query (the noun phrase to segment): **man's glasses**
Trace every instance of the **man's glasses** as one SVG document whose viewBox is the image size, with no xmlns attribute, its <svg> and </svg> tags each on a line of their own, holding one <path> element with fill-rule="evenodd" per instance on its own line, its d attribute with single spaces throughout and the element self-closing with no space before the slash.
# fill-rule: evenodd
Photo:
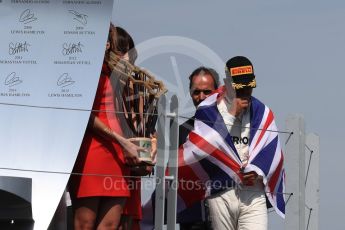
<svg viewBox="0 0 345 230">
<path fill-rule="evenodd" d="M 198 95 L 202 92 L 204 95 L 208 95 L 212 93 L 212 90 L 193 90 L 192 94 L 194 95 Z"/>
</svg>

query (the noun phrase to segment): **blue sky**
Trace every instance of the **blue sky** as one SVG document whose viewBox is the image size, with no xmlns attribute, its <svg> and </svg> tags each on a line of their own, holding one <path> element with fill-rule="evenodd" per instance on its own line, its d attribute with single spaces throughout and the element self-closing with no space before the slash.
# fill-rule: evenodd
<svg viewBox="0 0 345 230">
<path fill-rule="evenodd" d="M 221 0 L 209 1 L 203 0 L 175 1 L 144 0 L 114 0 L 113 22 L 125 28 L 133 37 L 137 45 L 154 38 L 165 36 L 177 36 L 190 39 L 205 46 L 210 50 L 203 50 L 201 55 L 213 52 L 224 62 L 233 56 L 242 55 L 249 57 L 253 61 L 258 84 L 253 94 L 272 108 L 275 113 L 279 127 L 285 130 L 285 119 L 290 114 L 298 113 L 304 115 L 307 132 L 316 132 L 321 138 L 320 165 L 321 206 L 320 213 L 320 228 L 343 229 L 342 212 L 345 202 L 342 196 L 345 185 L 342 181 L 345 170 L 342 164 L 344 160 L 344 151 L 340 144 L 343 140 L 343 130 L 342 115 L 344 111 L 341 100 L 345 98 L 343 87 L 345 83 L 344 76 L 345 32 L 344 28 L 345 14 L 345 1 L 272 1 L 245 1 Z M 162 52 L 139 63 L 150 70 L 159 78 L 168 82 L 184 102 L 183 107 L 179 110 L 186 111 L 186 115 L 193 113 L 191 101 L 184 103 L 188 97 L 188 75 L 201 64 L 213 67 L 211 63 L 202 63 L 195 52 Z M 270 220 L 272 229 L 284 228 L 278 220 Z M 174 44 L 180 48 L 183 44 Z M 223 78 L 223 73 L 221 69 L 219 73 Z"/>
</svg>

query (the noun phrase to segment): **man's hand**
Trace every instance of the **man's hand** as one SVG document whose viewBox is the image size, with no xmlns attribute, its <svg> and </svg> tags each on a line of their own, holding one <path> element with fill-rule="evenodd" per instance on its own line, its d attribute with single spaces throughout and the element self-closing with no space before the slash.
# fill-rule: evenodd
<svg viewBox="0 0 345 230">
<path fill-rule="evenodd" d="M 249 106 L 249 100 L 247 99 L 237 98 L 233 98 L 235 99 L 232 99 L 231 107 L 230 108 L 229 113 L 234 116 L 237 117 L 246 110 Z"/>
<path fill-rule="evenodd" d="M 243 177 L 243 185 L 248 186 L 253 186 L 258 178 L 258 174 L 256 172 L 252 171 L 247 173 L 242 173 Z"/>
</svg>

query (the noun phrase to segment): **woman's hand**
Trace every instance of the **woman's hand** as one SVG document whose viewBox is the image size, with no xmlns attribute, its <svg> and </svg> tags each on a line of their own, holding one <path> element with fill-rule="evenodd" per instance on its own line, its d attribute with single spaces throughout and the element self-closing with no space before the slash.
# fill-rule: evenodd
<svg viewBox="0 0 345 230">
<path fill-rule="evenodd" d="M 90 128 L 101 135 L 102 136 L 109 140 L 113 141 L 117 141 L 122 147 L 124 151 L 123 152 L 126 164 L 130 165 L 131 166 L 140 164 L 141 162 L 138 156 L 140 151 L 147 151 L 146 149 L 138 146 L 132 143 L 130 140 L 123 137 L 117 133 L 112 130 L 107 126 L 96 116 L 95 117 L 92 113 L 89 123 Z"/>
<path fill-rule="evenodd" d="M 139 158 L 139 152 L 143 151 L 147 151 L 147 149 L 138 146 L 131 142 L 129 139 L 121 138 L 119 141 L 119 142 L 123 148 L 124 151 L 123 151 L 126 164 L 130 165 L 131 166 L 140 164 L 141 162 Z"/>
</svg>

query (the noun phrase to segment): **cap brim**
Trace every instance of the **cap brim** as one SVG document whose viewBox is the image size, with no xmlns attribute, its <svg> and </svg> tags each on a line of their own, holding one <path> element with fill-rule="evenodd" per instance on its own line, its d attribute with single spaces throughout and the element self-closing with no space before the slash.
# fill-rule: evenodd
<svg viewBox="0 0 345 230">
<path fill-rule="evenodd" d="M 254 79 L 250 80 L 252 81 L 245 83 L 247 82 L 233 82 L 232 85 L 235 90 L 246 88 L 256 88 L 256 80 Z"/>
</svg>

